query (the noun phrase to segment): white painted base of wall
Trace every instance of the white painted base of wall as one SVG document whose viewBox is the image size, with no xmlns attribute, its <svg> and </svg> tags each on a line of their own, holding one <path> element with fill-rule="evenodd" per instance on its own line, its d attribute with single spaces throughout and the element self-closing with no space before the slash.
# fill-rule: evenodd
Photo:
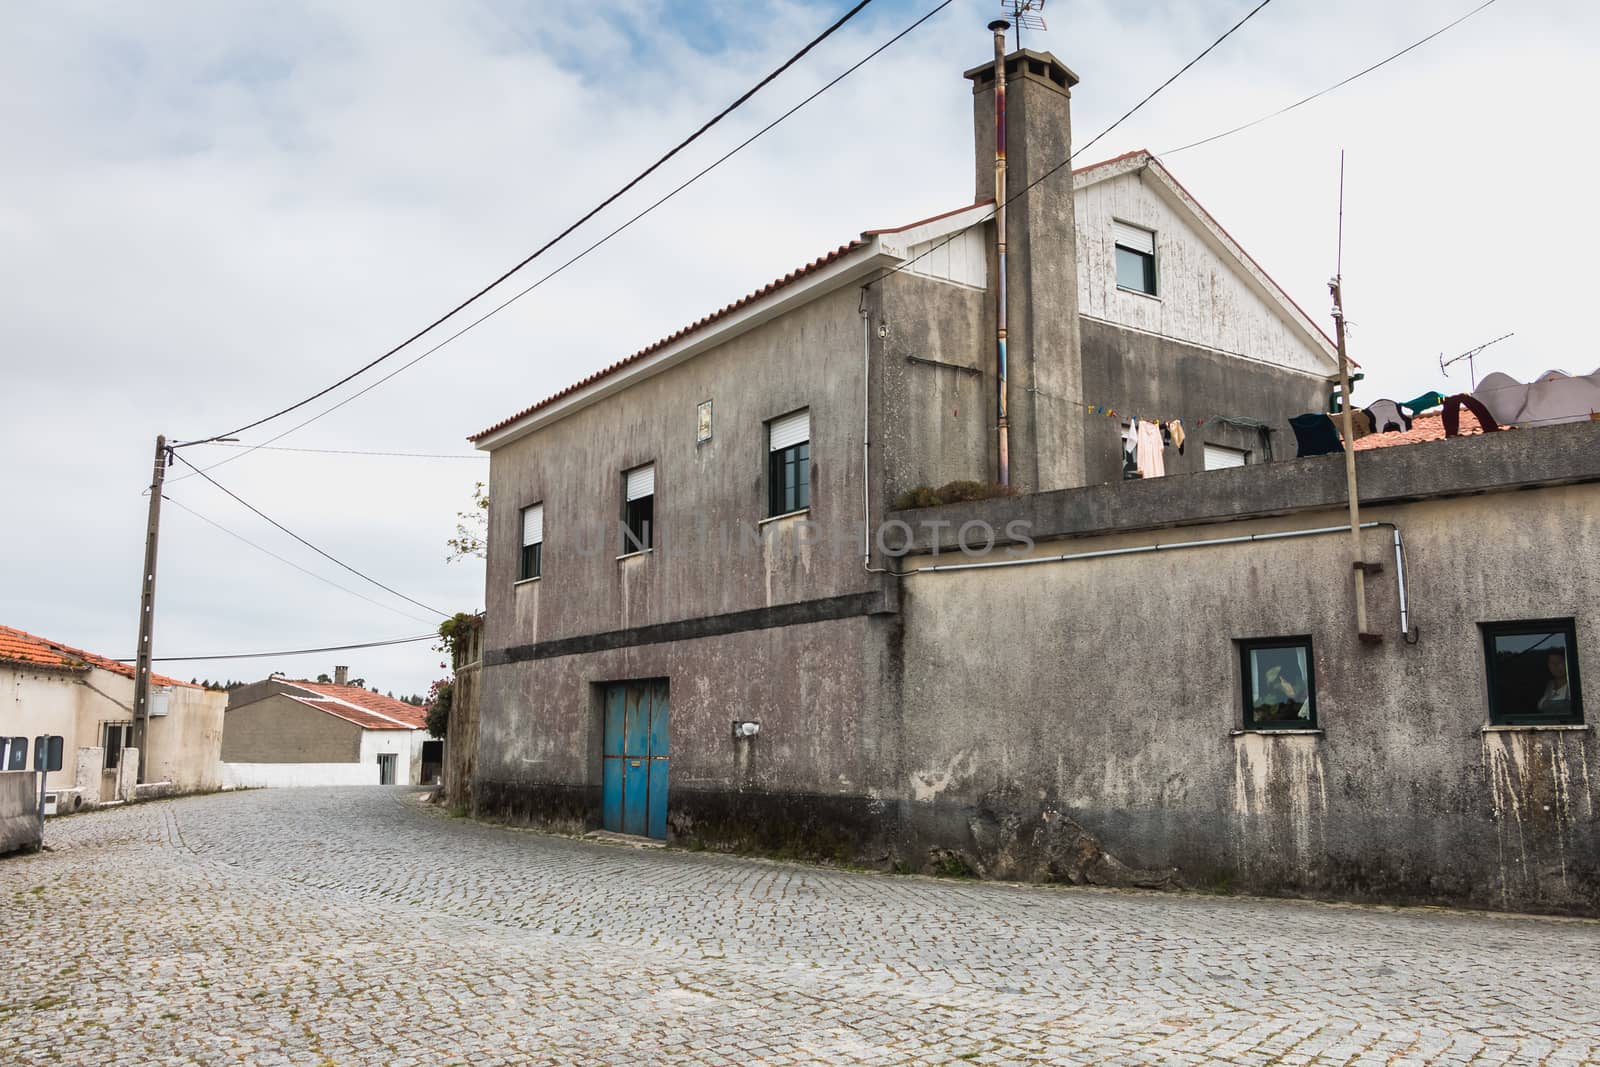
<svg viewBox="0 0 1600 1067">
<path fill-rule="evenodd" d="M 238 763 L 226 762 L 222 764 L 224 789 L 364 785 L 376 785 L 380 781 L 376 760 L 359 763 Z"/>
</svg>

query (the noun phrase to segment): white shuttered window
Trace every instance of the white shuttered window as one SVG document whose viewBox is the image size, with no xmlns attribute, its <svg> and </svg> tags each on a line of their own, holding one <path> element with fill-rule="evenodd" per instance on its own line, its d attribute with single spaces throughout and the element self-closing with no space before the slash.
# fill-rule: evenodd
<svg viewBox="0 0 1600 1067">
<path fill-rule="evenodd" d="M 655 491 L 655 484 L 654 465 L 650 464 L 629 470 L 625 474 L 625 500 L 632 501 L 653 496 Z"/>
<path fill-rule="evenodd" d="M 1152 231 L 1120 222 L 1113 222 L 1115 245 L 1148 255 L 1155 255 L 1155 236 Z"/>
<path fill-rule="evenodd" d="M 797 412 L 772 420 L 769 424 L 769 451 L 777 452 L 809 440 L 810 434 L 809 409 L 803 409 Z"/>
<path fill-rule="evenodd" d="M 524 547 L 543 542 L 543 508 L 541 503 L 522 509 L 523 523 L 522 543 Z"/>
<path fill-rule="evenodd" d="M 1207 444 L 1204 449 L 1205 470 L 1225 469 L 1245 466 L 1248 453 L 1242 450 Z"/>
</svg>

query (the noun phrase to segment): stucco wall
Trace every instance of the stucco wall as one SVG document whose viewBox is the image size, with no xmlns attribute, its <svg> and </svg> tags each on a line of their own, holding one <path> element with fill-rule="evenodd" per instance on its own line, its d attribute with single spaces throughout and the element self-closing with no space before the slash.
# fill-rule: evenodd
<svg viewBox="0 0 1600 1067">
<path fill-rule="evenodd" d="M 359 726 L 280 694 L 275 694 L 242 706 L 231 706 L 227 709 L 222 744 L 222 760 L 231 763 L 351 763 L 359 761 L 362 730 Z"/>
<path fill-rule="evenodd" d="M 898 743 L 887 679 L 892 672 L 891 617 L 860 615 L 851 618 L 754 630 L 713 638 L 677 640 L 521 663 L 486 664 L 475 799 L 478 812 L 577 832 L 599 827 L 602 727 L 601 684 L 614 681 L 666 677 L 670 686 L 670 763 L 669 836 L 729 847 L 797 848 L 848 855 L 864 854 L 885 831 L 878 791 Z M 735 741 L 730 730 L 735 719 L 761 722 L 757 738 Z"/>
<path fill-rule="evenodd" d="M 1399 523 L 1406 542 L 1418 644 L 1400 639 L 1391 535 L 1383 528 L 1364 534 L 1367 558 L 1389 564 L 1368 586 L 1369 613 L 1384 642 L 1365 646 L 1354 636 L 1348 537 L 1330 536 L 916 577 L 905 588 L 904 776 L 906 849 L 956 848 L 987 874 L 1049 877 L 1048 822 L 1062 815 L 1086 828 L 1125 866 L 1175 870 L 1187 884 L 1382 899 L 1444 900 L 1518 909 L 1600 911 L 1600 749 L 1586 730 L 1488 732 L 1481 622 L 1574 616 L 1591 721 L 1600 700 L 1600 570 L 1593 565 L 1600 532 L 1600 487 L 1587 485 L 1368 508 L 1362 518 Z M 1238 639 L 1311 634 L 1322 736 L 1231 735 L 1241 726 Z M 1335 525 L 1344 514 L 1324 512 L 1168 533 L 1162 542 Z M 1035 553 L 1094 551 L 1152 543 L 1148 532 L 1041 544 Z"/>
<path fill-rule="evenodd" d="M 63 770 L 46 775 L 49 791 L 71 789 L 86 780 L 99 783 L 83 798 L 86 803 L 98 802 L 102 789 L 108 797 L 114 792 L 114 774 L 97 778 L 98 766 L 80 774 L 77 764 L 81 750 L 91 750 L 100 761 L 102 723 L 132 721 L 133 679 L 98 668 L 74 672 L 56 672 L 0 665 L 0 698 L 6 709 L 0 732 L 29 737 L 30 753 L 34 736 L 54 733 L 64 737 Z M 223 713 L 228 694 L 174 686 L 167 695 L 168 714 L 149 718 L 147 781 L 170 780 L 178 792 L 202 791 L 219 787 Z"/>
<path fill-rule="evenodd" d="M 210 791 L 221 787 L 221 750 L 228 693 L 175 687 L 169 696 L 168 714 L 149 719 L 147 749 L 149 756 L 144 776 L 146 781 L 171 781 L 177 792 Z"/>
<path fill-rule="evenodd" d="M 1245 357 L 1324 378 L 1337 371 L 1325 349 L 1313 345 L 1300 330 L 1291 327 L 1276 304 L 1210 233 L 1192 223 L 1187 211 L 1177 209 L 1173 194 L 1159 177 L 1135 170 L 1075 190 L 1079 272 L 1077 277 L 1081 314 L 1108 323 L 1117 323 L 1171 339 Z M 1157 296 L 1120 290 L 1117 283 L 1112 222 L 1123 221 L 1156 233 Z"/>
<path fill-rule="evenodd" d="M 740 551 L 739 535 L 767 516 L 767 420 L 809 406 L 812 422 L 810 519 L 826 531 L 853 531 L 860 515 L 861 329 L 855 288 L 832 294 L 634 386 L 621 397 L 599 403 L 492 453 L 485 648 L 498 649 L 578 635 L 860 591 L 871 584 L 856 566 L 834 566 L 799 542 L 793 521 L 769 527 L 760 547 Z M 656 463 L 655 552 L 621 561 L 622 471 L 649 462 Z M 521 507 L 544 502 L 544 543 L 541 580 L 516 584 Z M 713 402 L 713 438 L 696 445 L 696 406 L 707 398 Z M 730 550 L 718 549 L 721 535 L 729 537 Z M 695 548 L 702 529 L 709 547 Z"/>
<path fill-rule="evenodd" d="M 1287 419 L 1305 412 L 1326 410 L 1329 385 L 1322 377 L 1281 368 L 1087 319 L 1082 322 L 1084 402 L 1114 408 L 1122 418 L 1091 416 L 1085 438 L 1087 485 L 1121 480 L 1121 418 L 1182 419 L 1188 432 L 1182 456 L 1175 448 L 1164 449 L 1163 460 L 1168 475 L 1204 471 L 1204 444 L 1209 443 L 1248 451 L 1250 464 L 1296 458 L 1298 448 Z M 1258 432 L 1216 420 L 1218 414 L 1269 423 L 1272 431 L 1266 445 Z"/>
<path fill-rule="evenodd" d="M 40 829 L 37 816 L 39 800 L 38 776 L 34 771 L 0 771 L 0 856 L 19 850 L 37 848 L 40 843 Z"/>
</svg>

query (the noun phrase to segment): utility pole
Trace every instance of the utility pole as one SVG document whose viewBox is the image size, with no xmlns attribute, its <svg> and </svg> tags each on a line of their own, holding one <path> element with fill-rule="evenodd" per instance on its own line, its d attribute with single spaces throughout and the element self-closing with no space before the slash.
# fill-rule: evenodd
<svg viewBox="0 0 1600 1067">
<path fill-rule="evenodd" d="M 138 753 L 137 782 L 144 783 L 147 764 L 146 741 L 149 713 L 150 679 L 153 633 L 154 604 L 160 516 L 164 477 L 170 454 L 164 435 L 158 435 L 156 441 L 147 525 L 147 535 L 141 583 L 141 601 L 135 667 L 135 684 L 133 714 L 133 745 Z"/>
<path fill-rule="evenodd" d="M 1352 544 L 1352 563 L 1357 636 L 1362 642 L 1373 643 L 1381 641 L 1383 636 L 1368 631 L 1365 579 L 1368 567 L 1364 557 L 1362 545 L 1357 477 L 1349 361 L 1346 348 L 1346 326 L 1342 300 L 1342 230 L 1344 187 L 1344 154 L 1341 149 L 1339 190 L 1338 235 L 1336 273 L 1329 285 L 1336 331 L 1336 343 L 1339 366 L 1342 428 Z"/>
</svg>

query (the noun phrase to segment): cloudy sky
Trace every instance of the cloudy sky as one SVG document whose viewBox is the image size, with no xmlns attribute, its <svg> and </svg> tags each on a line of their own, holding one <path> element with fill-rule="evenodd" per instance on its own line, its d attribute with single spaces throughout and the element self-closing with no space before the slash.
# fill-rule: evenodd
<svg viewBox="0 0 1600 1067">
<path fill-rule="evenodd" d="M 741 0 L 577 4 L 532 0 L 112 4 L 11 0 L 0 40 L 0 340 L 8 501 L 0 531 L 0 621 L 114 656 L 133 650 L 147 485 L 154 435 L 201 438 L 255 419 L 342 377 L 508 267 L 754 82 L 849 5 Z M 986 59 L 997 1 L 957 0 L 939 16 L 644 222 L 414 368 L 278 442 L 280 447 L 438 453 L 467 458 L 427 459 L 193 448 L 218 481 L 304 537 L 417 601 L 451 611 L 482 605 L 481 565 L 445 562 L 445 540 L 486 466 L 463 437 L 869 228 L 902 224 L 971 199 L 970 91 L 959 72 Z M 1348 151 L 1344 273 L 1354 355 L 1369 371 L 1366 399 L 1467 386 L 1464 367 L 1441 379 L 1437 358 L 1515 330 L 1478 363 L 1526 379 L 1552 366 L 1584 374 L 1600 363 L 1587 323 L 1585 249 L 1600 245 L 1600 211 L 1585 190 L 1600 153 L 1582 121 L 1600 48 L 1600 7 L 1589 0 L 1502 0 L 1394 65 L 1280 119 L 1166 160 L 1183 183 L 1313 315 L 1324 320 L 1334 258 L 1338 149 Z M 171 506 L 161 540 L 158 655 L 289 649 L 425 634 L 435 620 L 300 546 L 179 466 L 167 494 L 192 511 L 378 604 L 318 581 Z M 1162 151 L 1252 119 L 1361 69 L 1471 9 L 1479 0 L 1279 0 L 1079 163 L 1142 147 Z M 1049 0 L 1049 31 L 1024 43 L 1056 52 L 1083 79 L 1074 97 L 1076 140 L 1085 142 L 1241 16 L 1248 0 Z M 683 179 L 912 21 L 937 0 L 881 0 L 668 168 L 526 273 L 524 285 Z M 414 645 L 311 657 L 164 665 L 184 678 L 316 674 L 342 662 L 386 691 L 419 692 L 439 673 L 439 655 Z M 244 436 L 252 444 L 296 424 L 290 418 Z M 300 414 L 317 414 L 365 381 Z"/>
</svg>

